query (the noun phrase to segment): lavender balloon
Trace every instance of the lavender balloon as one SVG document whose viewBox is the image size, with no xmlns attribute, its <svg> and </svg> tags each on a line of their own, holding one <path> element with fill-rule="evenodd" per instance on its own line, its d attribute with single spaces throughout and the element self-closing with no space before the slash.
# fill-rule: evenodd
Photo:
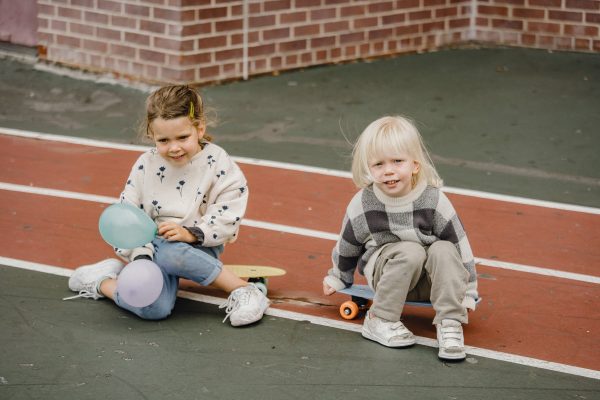
<svg viewBox="0 0 600 400">
<path fill-rule="evenodd" d="M 145 307 L 155 302 L 159 297 L 163 287 L 163 276 L 159 267 L 153 262 L 149 260 L 141 259 L 130 263 L 122 270 L 117 279 L 117 292 L 121 299 L 128 304 L 135 307 Z"/>
</svg>

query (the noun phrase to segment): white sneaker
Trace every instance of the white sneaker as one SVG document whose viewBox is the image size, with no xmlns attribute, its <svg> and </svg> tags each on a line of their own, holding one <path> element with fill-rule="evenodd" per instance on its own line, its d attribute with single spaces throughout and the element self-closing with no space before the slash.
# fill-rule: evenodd
<svg viewBox="0 0 600 400">
<path fill-rule="evenodd" d="M 415 344 L 416 340 L 413 334 L 403 325 L 401 321 L 394 322 L 385 320 L 377 317 L 368 312 L 365 317 L 362 329 L 362 336 L 366 338 L 377 342 L 388 347 L 406 347 Z"/>
<path fill-rule="evenodd" d="M 465 354 L 463 331 L 462 326 L 460 322 L 452 319 L 443 319 L 441 324 L 436 324 L 438 345 L 439 345 L 438 357 L 441 359 L 452 360 L 461 360 L 466 358 L 466 352 Z"/>
<path fill-rule="evenodd" d="M 92 298 L 95 300 L 106 297 L 99 292 L 99 284 L 104 280 L 108 278 L 115 279 L 124 267 L 124 263 L 117 259 L 107 259 L 97 263 L 80 267 L 75 270 L 71 276 L 68 282 L 69 289 L 79 293 L 78 295 L 65 298 L 62 300 L 67 300 L 81 297 L 86 298 Z"/>
<path fill-rule="evenodd" d="M 223 303 L 219 308 L 226 308 L 226 316 L 223 321 L 224 322 L 229 318 L 232 326 L 239 326 L 251 324 L 261 319 L 264 313 L 269 306 L 270 302 L 267 298 L 254 284 L 251 283 L 246 286 L 238 288 L 231 292 L 227 302 Z"/>
</svg>

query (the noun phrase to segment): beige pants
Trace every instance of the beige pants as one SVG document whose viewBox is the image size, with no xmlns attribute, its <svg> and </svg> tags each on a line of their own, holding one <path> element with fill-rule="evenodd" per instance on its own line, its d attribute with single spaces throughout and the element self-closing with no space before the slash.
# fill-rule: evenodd
<svg viewBox="0 0 600 400">
<path fill-rule="evenodd" d="M 375 294 L 371 311 L 375 316 L 391 321 L 399 321 L 405 301 L 431 301 L 436 314 L 432 324 L 440 324 L 442 319 L 454 319 L 464 323 L 468 322 L 467 309 L 462 304 L 466 291 L 469 274 L 463 265 L 459 254 L 456 248 L 452 243 L 445 241 L 439 241 L 426 248 L 416 242 L 399 242 L 388 245 L 380 252 L 374 264 L 372 284 L 375 290 Z"/>
</svg>

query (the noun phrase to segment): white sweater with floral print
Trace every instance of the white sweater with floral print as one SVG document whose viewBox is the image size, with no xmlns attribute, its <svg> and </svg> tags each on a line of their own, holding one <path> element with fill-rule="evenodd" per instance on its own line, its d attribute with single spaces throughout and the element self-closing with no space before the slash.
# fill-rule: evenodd
<svg viewBox="0 0 600 400">
<path fill-rule="evenodd" d="M 173 166 L 160 156 L 155 148 L 150 149 L 139 157 L 133 167 L 121 196 L 121 202 L 130 203 L 140 208 L 158 224 L 167 221 L 175 222 L 194 231 L 200 230 L 204 235 L 202 246 L 211 247 L 234 241 L 237 237 L 242 217 L 245 213 L 249 194 L 246 179 L 239 167 L 221 147 L 207 142 L 201 151 L 193 157 L 189 163 L 183 166 Z M 152 257 L 154 248 L 151 243 L 135 249 L 114 249 L 118 255 L 131 261 L 138 255 L 147 255 Z"/>
</svg>

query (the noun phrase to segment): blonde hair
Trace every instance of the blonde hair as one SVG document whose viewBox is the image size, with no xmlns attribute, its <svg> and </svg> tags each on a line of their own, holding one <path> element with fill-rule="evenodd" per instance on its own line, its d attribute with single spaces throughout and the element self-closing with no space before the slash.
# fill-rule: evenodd
<svg viewBox="0 0 600 400">
<path fill-rule="evenodd" d="M 153 92 L 146 100 L 146 117 L 140 128 L 140 135 L 144 138 L 153 139 L 153 134 L 151 128 L 151 124 L 155 119 L 160 118 L 167 120 L 182 117 L 188 117 L 194 126 L 207 125 L 204 107 L 202 99 L 199 93 L 193 88 L 187 85 L 171 85 L 162 87 Z M 212 141 L 211 135 L 205 134 L 202 141 Z"/>
<path fill-rule="evenodd" d="M 420 164 L 419 171 L 416 176 L 415 184 L 425 180 L 429 185 L 440 187 L 444 184 L 437 172 L 415 124 L 408 118 L 401 116 L 385 116 L 370 123 L 357 139 L 353 149 L 352 170 L 353 182 L 360 188 L 364 188 L 372 184 L 374 180 L 370 173 L 369 162 L 377 158 L 396 153 L 405 153 Z"/>
</svg>

